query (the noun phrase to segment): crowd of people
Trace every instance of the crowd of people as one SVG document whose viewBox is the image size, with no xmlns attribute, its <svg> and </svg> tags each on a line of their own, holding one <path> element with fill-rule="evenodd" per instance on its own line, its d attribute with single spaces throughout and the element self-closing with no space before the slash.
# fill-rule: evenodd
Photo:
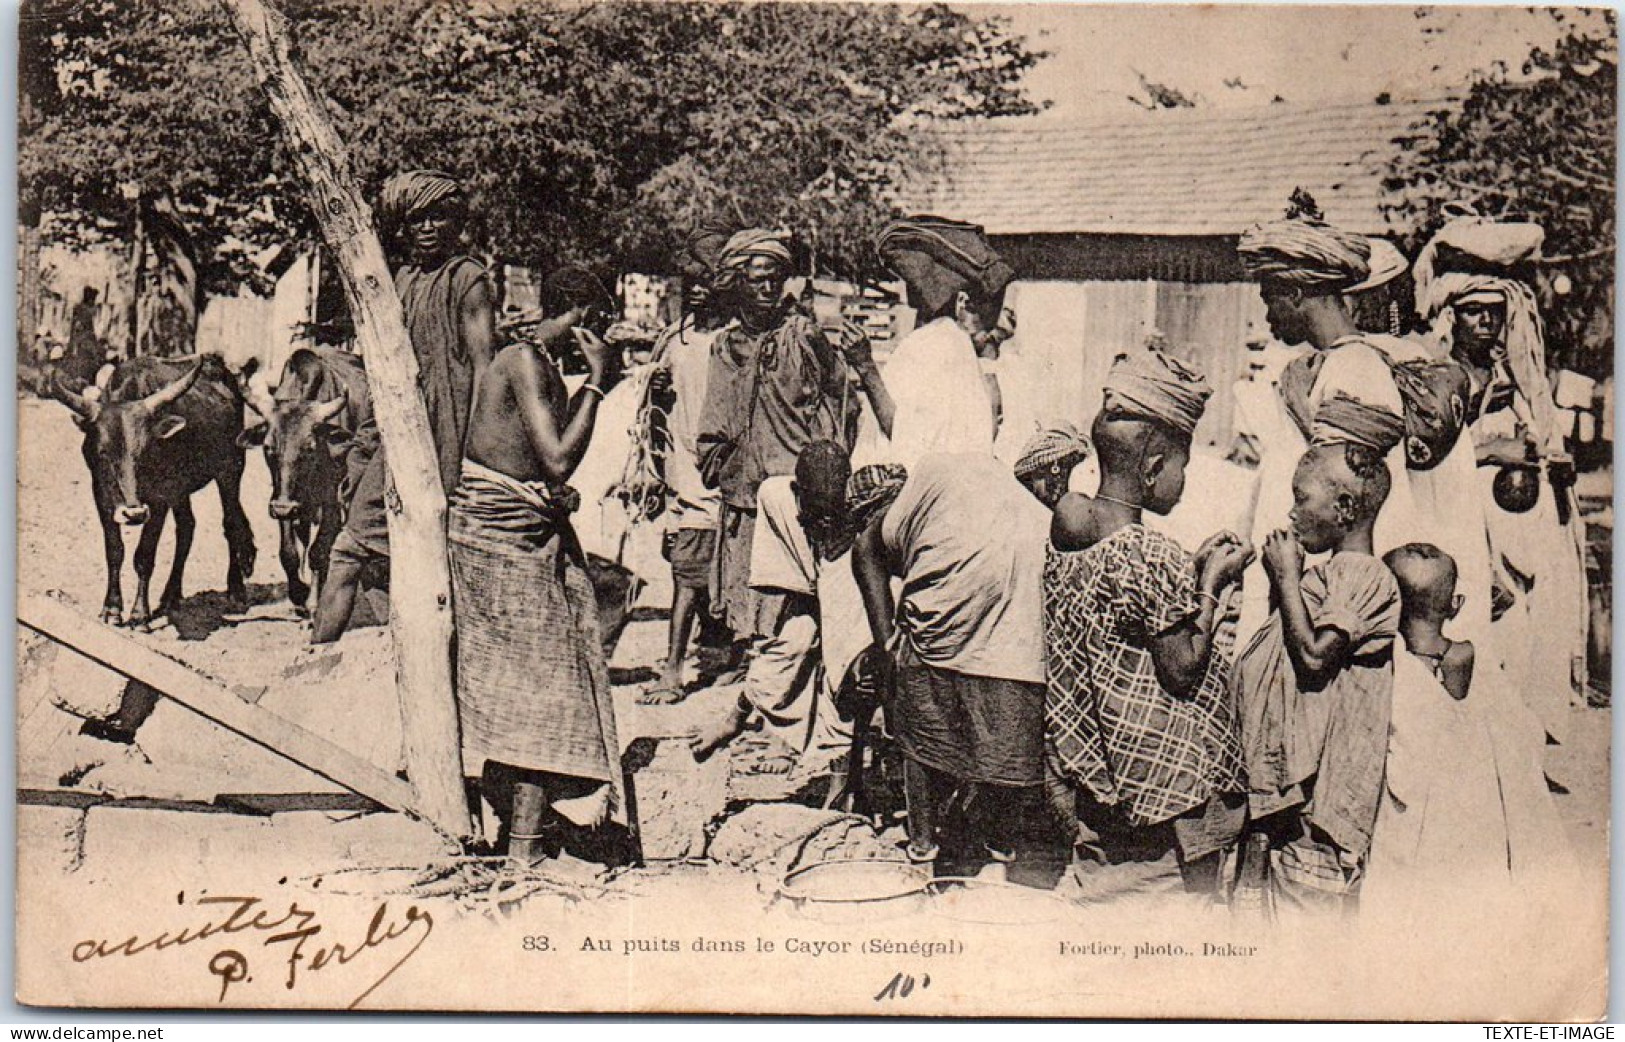
<svg viewBox="0 0 1625 1042">
<path fill-rule="evenodd" d="M 1572 474 L 1553 404 L 1538 310 L 1525 273 L 1541 230 L 1462 215 L 1441 227 L 1412 265 L 1389 242 L 1343 232 L 1304 205 L 1241 236 L 1239 260 L 1259 285 L 1272 337 L 1293 352 L 1253 433 L 1257 475 L 1251 532 L 1222 531 L 1189 548 L 1158 526 L 1186 496 L 1236 495 L 1236 489 L 1186 489 L 1185 472 L 1213 389 L 1175 343 L 1089 345 L 1115 356 L 1100 400 L 1011 431 L 996 358 L 1014 330 L 1005 292 L 1017 275 L 976 226 L 929 216 L 893 221 L 875 248 L 903 285 L 917 325 L 879 362 L 859 325 L 822 319 L 786 287 L 798 271 L 793 237 L 773 229 L 697 229 L 684 247 L 684 314 L 659 336 L 649 362 L 673 405 L 659 471 L 669 491 L 665 548 L 673 585 L 668 652 L 642 703 L 673 706 L 693 694 L 685 672 L 696 631 L 720 661 L 702 681 L 727 693 L 690 741 L 696 761 L 718 755 L 754 725 L 774 744 L 757 769 L 805 781 L 827 775 L 859 807 L 876 745 L 893 750 L 907 819 L 906 858 L 940 865 L 948 843 L 995 878 L 1020 861 L 1033 820 L 1057 822 L 1073 854 L 1057 889 L 1080 902 L 1183 893 L 1219 903 L 1262 892 L 1279 908 L 1335 909 L 1437 886 L 1509 889 L 1561 864 L 1564 846 L 1542 761 L 1585 677 L 1586 597 Z M 380 202 L 447 493 L 463 764 L 504 822 L 497 843 L 518 860 L 547 858 L 557 828 L 593 829 L 626 810 L 616 720 L 590 574 L 569 519 L 579 500 L 569 485 L 621 363 L 597 322 L 614 304 L 592 278 L 561 279 L 533 336 L 498 349 L 495 304 L 476 263 L 456 249 L 467 200 L 454 178 L 422 170 L 391 179 Z M 381 519 L 388 478 L 375 439 L 353 438 L 345 493 L 350 513 L 314 623 L 319 641 L 339 635 L 367 563 L 388 550 Z M 573 342 L 588 365 L 588 379 L 568 395 L 552 347 Z M 1093 488 L 1077 478 L 1085 460 L 1099 472 Z"/>
</svg>

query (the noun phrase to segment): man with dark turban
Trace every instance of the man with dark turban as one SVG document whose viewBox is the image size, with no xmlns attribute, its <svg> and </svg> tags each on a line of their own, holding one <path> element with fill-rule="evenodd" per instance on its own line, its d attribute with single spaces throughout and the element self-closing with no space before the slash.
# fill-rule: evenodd
<svg viewBox="0 0 1625 1042">
<path fill-rule="evenodd" d="M 427 414 L 443 490 L 448 494 L 457 484 L 476 380 L 492 357 L 496 341 L 495 305 L 483 266 L 458 250 L 466 209 L 466 197 L 455 179 L 434 171 L 416 170 L 392 176 L 381 188 L 378 207 L 378 221 L 419 370 L 418 384 Z M 389 554 L 384 499 L 390 482 L 374 426 L 358 432 L 351 458 L 357 479 L 344 530 L 336 540 L 316 616 L 313 641 L 336 640 L 348 625 L 363 569 L 375 569 Z"/>
<path fill-rule="evenodd" d="M 1193 555 L 1168 536 L 1145 525 L 1145 512 L 1165 517 L 1181 499 L 1190 443 L 1212 391 L 1203 377 L 1163 352 L 1151 348 L 1122 358 L 1110 370 L 1090 436 L 1100 463 L 1100 489 L 1091 497 L 1070 493 L 1057 506 L 1044 564 L 1043 605 L 1047 668 L 1046 725 L 1050 792 L 1058 813 L 1075 824 L 1075 852 L 1067 890 L 1079 901 L 1092 902 L 1131 894 L 1218 893 L 1221 857 L 1240 834 L 1245 808 L 1238 723 L 1226 686 L 1235 625 L 1228 594 L 1252 554 L 1237 536 L 1225 531 L 1211 537 Z"/>
<path fill-rule="evenodd" d="M 1298 216 L 1251 228 L 1240 237 L 1241 264 L 1259 282 L 1272 334 L 1285 345 L 1307 345 L 1314 350 L 1290 363 L 1279 378 L 1282 435 L 1259 447 L 1258 488 L 1251 535 L 1256 545 L 1288 522 L 1293 473 L 1312 436 L 1312 419 L 1323 402 L 1340 395 L 1403 417 L 1407 407 L 1400 383 L 1407 368 L 1442 362 L 1439 351 L 1418 341 L 1360 329 L 1349 295 L 1364 293 L 1371 283 L 1373 258 L 1371 239 L 1327 225 L 1301 191 L 1293 197 Z M 1430 448 L 1429 468 L 1408 469 L 1405 441 L 1386 456 L 1393 488 L 1376 523 L 1377 552 L 1422 538 L 1448 551 L 1460 564 L 1466 606 L 1457 621 L 1459 635 L 1470 638 L 1475 625 L 1488 623 L 1489 599 L 1488 555 L 1459 512 L 1472 478 L 1472 460 L 1461 455 L 1462 438 Z M 1268 585 L 1261 564 L 1254 565 L 1244 582 L 1241 633 L 1245 639 L 1263 625 L 1268 615 Z M 1388 251 L 1380 251 L 1376 262 L 1386 271 L 1393 266 Z"/>
<path fill-rule="evenodd" d="M 784 295 L 791 268 L 789 233 L 751 228 L 734 234 L 723 247 L 718 266 L 733 321 L 719 333 L 713 347 L 697 442 L 699 469 L 706 485 L 719 491 L 721 503 L 715 566 L 716 609 L 739 641 L 772 634 L 775 601 L 751 587 L 750 559 L 758 489 L 765 478 L 792 473 L 799 453 L 813 441 L 828 440 L 850 446 L 850 427 L 858 406 L 849 386 L 851 369 L 811 316 Z"/>
<path fill-rule="evenodd" d="M 875 241 L 880 258 L 905 282 L 909 303 L 916 313 L 916 328 L 897 344 L 880 374 L 884 388 L 874 396 L 876 420 L 887 441 L 875 458 L 908 466 L 927 453 L 992 452 L 996 430 L 995 410 L 979 356 L 983 344 L 997 335 L 1006 290 L 1014 271 L 992 250 L 981 227 L 931 216 L 918 216 L 890 223 Z"/>
</svg>

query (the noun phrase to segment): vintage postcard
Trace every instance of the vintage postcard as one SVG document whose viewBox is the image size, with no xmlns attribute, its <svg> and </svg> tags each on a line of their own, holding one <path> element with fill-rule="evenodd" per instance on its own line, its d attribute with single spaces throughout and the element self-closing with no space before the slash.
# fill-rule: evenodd
<svg viewBox="0 0 1625 1042">
<path fill-rule="evenodd" d="M 19 73 L 17 1001 L 48 1007 L 663 1012 L 889 1016 L 1588 1021 L 1607 1009 L 1617 43 L 1614 12 L 1579 8 L 289 0 L 23 1 Z"/>
</svg>

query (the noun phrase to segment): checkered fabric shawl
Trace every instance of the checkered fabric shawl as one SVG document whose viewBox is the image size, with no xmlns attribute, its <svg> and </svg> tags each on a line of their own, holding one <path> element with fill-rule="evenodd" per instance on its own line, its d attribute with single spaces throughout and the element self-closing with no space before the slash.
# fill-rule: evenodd
<svg viewBox="0 0 1625 1042">
<path fill-rule="evenodd" d="M 1064 774 L 1106 805 L 1120 807 L 1132 825 L 1153 825 L 1188 811 L 1218 793 L 1245 791 L 1238 724 L 1226 687 L 1236 627 L 1235 613 L 1226 611 L 1215 633 L 1208 672 L 1192 698 L 1176 700 L 1157 682 L 1149 641 L 1199 609 L 1189 554 L 1169 537 L 1131 524 L 1084 551 L 1066 552 L 1048 547 L 1044 580 L 1047 671 L 1046 730 Z"/>
</svg>

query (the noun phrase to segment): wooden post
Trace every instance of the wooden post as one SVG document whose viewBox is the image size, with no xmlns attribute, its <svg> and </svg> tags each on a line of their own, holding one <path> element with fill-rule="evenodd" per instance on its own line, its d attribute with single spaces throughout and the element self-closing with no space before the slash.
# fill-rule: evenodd
<svg viewBox="0 0 1625 1042">
<path fill-rule="evenodd" d="M 202 675 L 128 635 L 45 595 L 20 594 L 17 613 L 20 624 L 126 677 L 141 682 L 212 721 L 344 787 L 388 807 L 434 822 L 421 806 L 421 794 L 389 772 L 266 709 L 245 700 L 217 680 Z"/>
<path fill-rule="evenodd" d="M 355 184 L 347 152 L 321 105 L 294 65 L 285 20 L 260 0 L 220 0 L 248 49 L 255 74 L 309 191 L 309 202 L 344 284 L 399 505 L 389 516 L 392 624 L 408 775 L 430 820 L 450 833 L 465 837 L 472 833 L 463 789 L 450 654 L 452 630 L 449 569 L 445 541 L 445 501 L 426 412 L 417 388 L 418 369 L 401 308 L 368 207 Z"/>
</svg>

